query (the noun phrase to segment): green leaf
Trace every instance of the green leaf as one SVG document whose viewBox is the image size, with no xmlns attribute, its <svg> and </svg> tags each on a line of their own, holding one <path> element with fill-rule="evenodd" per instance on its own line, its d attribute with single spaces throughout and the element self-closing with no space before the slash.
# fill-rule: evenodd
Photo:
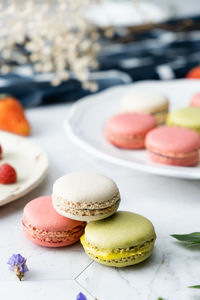
<svg viewBox="0 0 200 300">
<path fill-rule="evenodd" d="M 200 232 L 193 232 L 195 233 L 186 234 L 178 235 L 180 234 L 176 234 L 170 235 L 173 237 L 182 242 L 188 243 L 194 245 L 200 244 Z"/>
<path fill-rule="evenodd" d="M 163 300 L 163 298 L 159 297 L 158 300 Z"/>
<path fill-rule="evenodd" d="M 189 286 L 189 288 L 191 288 L 200 289 L 200 285 L 196 285 L 192 286 Z"/>
</svg>

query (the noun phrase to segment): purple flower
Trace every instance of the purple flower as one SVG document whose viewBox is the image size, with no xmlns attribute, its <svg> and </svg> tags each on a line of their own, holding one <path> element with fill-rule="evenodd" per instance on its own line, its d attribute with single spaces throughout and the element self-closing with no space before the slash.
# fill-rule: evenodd
<svg viewBox="0 0 200 300">
<path fill-rule="evenodd" d="M 77 300 L 87 300 L 86 296 L 80 292 L 77 296 L 76 299 Z"/>
<path fill-rule="evenodd" d="M 13 254 L 9 259 L 7 263 L 10 267 L 9 268 L 10 270 L 15 272 L 15 273 L 19 279 L 21 281 L 24 276 L 24 273 L 28 271 L 29 271 L 27 266 L 26 263 L 26 259 L 19 254 Z"/>
</svg>

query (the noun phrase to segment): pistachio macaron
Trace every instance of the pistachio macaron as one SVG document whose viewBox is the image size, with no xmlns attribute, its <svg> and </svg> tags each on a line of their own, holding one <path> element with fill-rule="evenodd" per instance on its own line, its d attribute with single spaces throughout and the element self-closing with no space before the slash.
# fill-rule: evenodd
<svg viewBox="0 0 200 300">
<path fill-rule="evenodd" d="M 188 128 L 194 130 L 198 133 L 200 134 L 200 107 L 190 106 L 190 107 L 179 109 L 172 112 L 168 115 L 167 120 L 167 125 L 174 126 L 183 127 Z"/>
<path fill-rule="evenodd" d="M 60 214 L 68 218 L 81 221 L 89 221 L 102 219 L 107 217 L 113 214 L 118 208 L 120 201 L 120 195 L 119 190 L 115 182 L 111 179 L 104 175 L 91 172 L 73 172 L 63 176 L 56 180 L 53 186 L 53 192 L 52 197 L 53 205 L 56 211 Z"/>
<path fill-rule="evenodd" d="M 152 253 L 156 237 L 154 228 L 151 222 L 146 218 L 140 215 L 131 212 L 123 211 L 118 211 L 113 215 L 103 220 L 95 221 L 88 223 L 85 229 L 85 234 L 80 238 L 85 251 L 91 258 L 99 263 L 109 266 L 119 267 L 123 267 L 139 263 L 147 259 Z"/>
</svg>

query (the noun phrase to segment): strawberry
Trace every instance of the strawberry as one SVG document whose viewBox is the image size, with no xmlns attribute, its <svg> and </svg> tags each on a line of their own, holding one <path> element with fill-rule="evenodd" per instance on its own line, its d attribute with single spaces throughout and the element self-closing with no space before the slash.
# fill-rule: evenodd
<svg viewBox="0 0 200 300">
<path fill-rule="evenodd" d="M 3 130 L 11 132 L 17 134 L 26 136 L 30 135 L 30 126 L 24 114 L 24 110 L 22 106 L 18 100 L 8 95 L 0 95 L 0 129 Z"/>
<path fill-rule="evenodd" d="M 17 180 L 17 175 L 15 169 L 10 165 L 6 163 L 5 163 L 1 165 L 0 166 L 0 183 L 3 184 L 8 184 L 15 183 Z"/>
<path fill-rule="evenodd" d="M 2 157 L 2 146 L 0 144 L 0 160 Z"/>
<path fill-rule="evenodd" d="M 194 68 L 189 71 L 186 76 L 187 79 L 200 79 L 200 66 L 198 66 Z"/>
</svg>

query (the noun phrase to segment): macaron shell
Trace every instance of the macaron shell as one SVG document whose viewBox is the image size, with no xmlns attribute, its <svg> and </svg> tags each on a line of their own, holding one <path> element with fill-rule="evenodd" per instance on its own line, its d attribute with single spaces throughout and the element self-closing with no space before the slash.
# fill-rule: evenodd
<svg viewBox="0 0 200 300">
<path fill-rule="evenodd" d="M 178 166 L 195 166 L 198 164 L 199 160 L 199 154 L 197 151 L 193 156 L 189 157 L 182 157 L 180 160 L 180 157 L 175 154 L 173 154 L 173 158 L 168 157 L 163 155 L 164 156 L 156 154 L 155 154 L 149 151 L 147 151 L 148 155 L 153 162 L 158 163 L 169 165 Z"/>
<path fill-rule="evenodd" d="M 165 111 L 168 110 L 168 104 L 169 102 L 167 97 L 163 94 L 156 91 L 136 91 L 128 94 L 123 97 L 121 101 L 121 111 L 126 112 L 133 112 L 148 113 L 152 113 L 165 110 Z"/>
<path fill-rule="evenodd" d="M 79 222 L 65 217 L 64 217 L 57 213 L 53 207 L 52 202 L 52 197 L 50 196 L 44 196 L 35 199 L 31 201 L 25 206 L 23 216 L 28 222 L 30 224 L 34 227 L 38 229 L 44 230 L 52 232 L 52 231 L 57 232 L 62 231 L 71 230 L 75 227 L 76 227 L 83 224 Z"/>
<path fill-rule="evenodd" d="M 188 153 L 199 149 L 200 147 L 200 138 L 198 134 L 192 130 L 186 128 L 162 126 L 153 130 L 147 134 L 145 142 L 146 146 L 147 149 L 150 150 L 155 151 L 159 153 L 173 154 Z"/>
<path fill-rule="evenodd" d="M 167 118 L 167 124 L 172 126 L 176 126 L 183 127 L 195 130 L 198 133 L 200 133 L 200 107 L 197 107 L 191 106 L 186 108 L 180 109 L 170 113 Z"/>
<path fill-rule="evenodd" d="M 111 132 L 112 134 L 116 133 L 117 134 L 121 134 L 129 136 L 133 136 L 142 135 L 146 134 L 148 131 L 156 126 L 156 123 L 155 118 L 147 114 L 127 113 L 123 113 L 125 114 L 119 114 L 112 117 L 108 120 L 106 127 L 107 132 Z"/>
<path fill-rule="evenodd" d="M 79 241 L 80 238 L 84 231 L 84 229 L 76 234 L 72 236 L 71 236 L 63 241 L 58 242 L 42 241 L 39 236 L 38 238 L 31 236 L 33 235 L 28 234 L 28 232 L 22 228 L 23 230 L 23 232 L 26 238 L 33 243 L 38 245 L 40 246 L 54 248 L 67 246 L 75 243 Z M 55 237 L 56 239 L 56 234 Z"/>
<path fill-rule="evenodd" d="M 118 211 L 112 216 L 104 220 L 97 221 L 88 223 L 85 229 L 85 241 L 91 243 L 99 248 L 108 249 L 129 248 L 129 247 L 141 245 L 145 242 L 151 240 L 155 237 L 155 233 L 154 228 L 152 224 L 149 220 L 144 217 L 134 213 L 130 212 L 122 211 Z"/>
<path fill-rule="evenodd" d="M 119 193 L 118 187 L 113 180 L 104 175 L 91 172 L 73 172 L 63 176 L 56 180 L 53 186 L 53 195 L 54 193 L 62 198 L 64 198 L 71 202 L 83 204 L 81 203 L 85 204 L 84 208 L 87 208 L 87 205 L 91 203 L 98 203 L 106 201 L 111 199 Z"/>
<path fill-rule="evenodd" d="M 115 146 L 122 149 L 143 149 L 145 146 L 145 137 L 137 138 L 132 137 L 131 139 L 126 139 L 114 136 L 108 132 L 106 130 L 105 135 L 106 137 L 109 142 Z"/>
</svg>

